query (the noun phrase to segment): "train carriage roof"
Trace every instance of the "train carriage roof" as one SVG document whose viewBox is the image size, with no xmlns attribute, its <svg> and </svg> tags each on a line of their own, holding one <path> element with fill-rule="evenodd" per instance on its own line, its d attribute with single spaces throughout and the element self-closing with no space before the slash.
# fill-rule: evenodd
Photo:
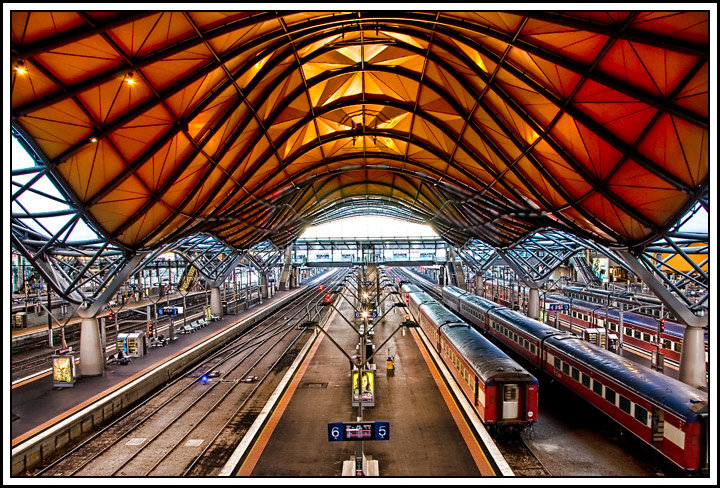
<svg viewBox="0 0 720 488">
<path fill-rule="evenodd" d="M 708 394 L 691 386 L 582 340 L 572 336 L 559 336 L 550 338 L 545 341 L 549 346 L 557 348 L 581 363 L 589 367 L 603 375 L 612 378 L 643 398 L 650 399 L 658 403 L 664 408 L 683 418 L 696 418 L 699 410 L 708 405 Z"/>
<path fill-rule="evenodd" d="M 471 294 L 469 294 L 464 298 L 468 301 L 480 307 L 483 311 L 487 312 L 494 309 L 503 309 L 507 308 L 503 306 L 486 298 Z"/>
<path fill-rule="evenodd" d="M 443 334 L 468 364 L 478 375 L 484 383 L 493 382 L 526 382 L 537 383 L 537 379 L 514 360 L 474 329 L 470 328 L 452 327 L 454 328 L 443 328 Z"/>
<path fill-rule="evenodd" d="M 570 336 L 567 332 L 562 331 L 526 316 L 520 313 L 503 307 L 495 309 L 490 312 L 491 316 L 516 324 L 521 324 L 521 328 L 529 333 L 534 337 L 541 339 L 554 335 L 565 336 Z"/>
<path fill-rule="evenodd" d="M 444 306 L 432 298 L 432 301 L 420 304 L 420 310 L 427 314 L 430 319 L 439 326 L 447 325 L 451 326 L 456 325 L 470 327 L 466 322 Z"/>
</svg>

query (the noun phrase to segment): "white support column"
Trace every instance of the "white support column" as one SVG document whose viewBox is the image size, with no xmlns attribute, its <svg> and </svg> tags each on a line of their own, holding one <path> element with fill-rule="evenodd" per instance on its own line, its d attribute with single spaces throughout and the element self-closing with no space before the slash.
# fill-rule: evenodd
<svg viewBox="0 0 720 488">
<path fill-rule="evenodd" d="M 98 320 L 94 317 L 89 318 L 83 318 L 81 324 L 80 359 L 79 373 L 83 376 L 96 376 L 103 374 L 105 363 L 104 350 L 98 325 Z"/>
<path fill-rule="evenodd" d="M 683 338 L 681 359 L 679 369 L 679 380 L 685 383 L 697 387 L 703 387 L 707 386 L 706 378 L 704 336 L 704 332 L 702 328 L 694 327 L 686 327 Z"/>
<path fill-rule="evenodd" d="M 484 282 L 484 276 L 482 271 L 476 271 L 475 274 L 475 289 L 474 293 L 479 296 L 483 296 Z"/>
<path fill-rule="evenodd" d="M 266 299 L 269 298 L 268 279 L 267 275 L 263 273 L 259 273 L 260 281 L 260 285 L 262 297 Z"/>
<path fill-rule="evenodd" d="M 216 286 L 212 286 L 210 289 L 210 305 L 212 314 L 218 317 L 222 318 L 223 316 L 221 292 L 220 287 Z"/>
<path fill-rule="evenodd" d="M 540 309 L 539 288 L 529 288 L 528 305 L 528 317 L 539 320 L 540 316 Z"/>
</svg>

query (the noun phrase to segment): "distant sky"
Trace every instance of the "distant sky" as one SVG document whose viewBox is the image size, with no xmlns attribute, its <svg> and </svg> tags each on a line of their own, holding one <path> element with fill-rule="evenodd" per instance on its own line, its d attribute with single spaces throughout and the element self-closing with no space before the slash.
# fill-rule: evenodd
<svg viewBox="0 0 720 488">
<path fill-rule="evenodd" d="M 331 238 L 344 237 L 349 238 L 353 237 L 364 238 L 399 237 L 438 237 L 437 233 L 429 226 L 378 216 L 365 216 L 344 219 L 308 228 L 301 238 Z"/>
</svg>

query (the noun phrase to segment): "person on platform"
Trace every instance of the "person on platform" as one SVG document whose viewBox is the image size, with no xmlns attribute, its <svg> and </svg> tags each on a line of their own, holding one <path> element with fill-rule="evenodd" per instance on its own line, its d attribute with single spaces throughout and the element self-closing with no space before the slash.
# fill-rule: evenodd
<svg viewBox="0 0 720 488">
<path fill-rule="evenodd" d="M 117 354 L 117 359 L 118 363 L 122 365 L 126 365 L 129 364 L 129 359 L 125 353 L 123 349 L 120 349 Z"/>
</svg>

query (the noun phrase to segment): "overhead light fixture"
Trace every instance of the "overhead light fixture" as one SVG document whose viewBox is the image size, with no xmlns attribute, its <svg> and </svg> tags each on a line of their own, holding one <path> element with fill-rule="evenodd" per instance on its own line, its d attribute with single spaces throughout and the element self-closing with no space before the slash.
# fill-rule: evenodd
<svg viewBox="0 0 720 488">
<path fill-rule="evenodd" d="M 134 73 L 133 72 L 129 72 L 126 76 L 125 78 L 125 82 L 129 85 L 131 85 L 131 86 L 135 84 L 134 75 Z"/>
<path fill-rule="evenodd" d="M 90 138 L 90 142 L 95 143 L 99 142 L 98 141 L 98 138 L 94 136 Z"/>
<path fill-rule="evenodd" d="M 24 60 L 17 60 L 15 66 L 15 70 L 18 74 L 23 75 L 27 74 L 27 69 Z"/>
</svg>

